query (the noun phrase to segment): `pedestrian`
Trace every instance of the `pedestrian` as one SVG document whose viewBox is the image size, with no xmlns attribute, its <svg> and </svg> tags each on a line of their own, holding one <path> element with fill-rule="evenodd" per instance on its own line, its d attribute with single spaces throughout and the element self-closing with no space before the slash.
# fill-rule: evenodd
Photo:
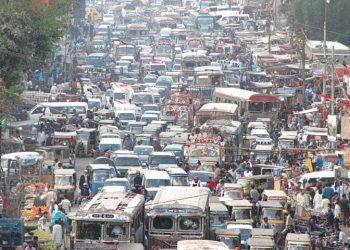
<svg viewBox="0 0 350 250">
<path fill-rule="evenodd" d="M 72 206 L 70 201 L 69 200 L 67 195 L 64 195 L 64 199 L 61 201 L 60 205 L 61 205 L 63 209 L 66 214 L 70 212 L 71 212 L 71 206 Z"/>
<path fill-rule="evenodd" d="M 268 217 L 264 217 L 263 220 L 263 222 L 260 226 L 261 229 L 273 229 L 272 225 L 268 222 Z"/>
<path fill-rule="evenodd" d="M 331 183 L 327 183 L 326 187 L 323 188 L 323 194 L 325 197 L 326 198 L 330 201 L 331 201 L 334 193 L 334 189 L 332 188 Z"/>
<path fill-rule="evenodd" d="M 79 182 L 79 189 L 81 190 L 83 187 L 84 183 L 85 183 L 89 184 L 87 185 L 90 186 L 89 183 L 88 169 L 87 171 L 85 168 L 83 175 L 81 175 Z"/>
<path fill-rule="evenodd" d="M 334 226 L 336 231 L 339 230 L 339 225 L 341 217 L 341 210 L 340 203 L 341 202 L 337 201 L 334 207 Z"/>
<path fill-rule="evenodd" d="M 194 176 L 193 179 L 190 184 L 191 187 L 202 187 L 202 183 L 200 181 L 199 176 Z"/>
<path fill-rule="evenodd" d="M 216 195 L 218 196 L 222 196 L 223 194 L 224 189 L 225 181 L 226 180 L 222 179 L 218 182 L 220 183 L 216 186 Z"/>
<path fill-rule="evenodd" d="M 313 201 L 313 207 L 316 212 L 321 212 L 322 210 L 322 198 L 323 200 L 322 194 L 322 190 L 320 189 L 316 191 Z"/>
<path fill-rule="evenodd" d="M 52 187 L 49 187 L 49 190 L 46 197 L 47 200 L 46 201 L 47 207 L 50 207 L 52 204 L 52 202 L 56 202 L 57 200 L 57 195 L 55 191 L 54 191 Z"/>
<path fill-rule="evenodd" d="M 333 227 L 334 223 L 334 213 L 331 207 L 331 204 L 328 204 L 328 209 L 326 213 L 326 215 L 327 225 L 331 228 Z"/>
<path fill-rule="evenodd" d="M 343 194 L 343 196 L 341 200 L 340 199 L 340 204 L 341 210 L 343 217 L 343 225 L 346 227 L 350 226 L 349 220 L 350 208 L 349 200 L 346 196 L 346 194 Z"/>
<path fill-rule="evenodd" d="M 56 220 L 55 223 L 54 227 L 53 225 L 52 235 L 52 239 L 58 246 L 58 248 L 56 249 L 64 250 L 63 234 L 63 230 L 61 225 L 60 224 L 58 220 Z"/>
<path fill-rule="evenodd" d="M 250 196 L 251 198 L 255 203 L 258 202 L 259 198 L 260 195 L 258 191 L 254 185 L 251 186 Z"/>
</svg>

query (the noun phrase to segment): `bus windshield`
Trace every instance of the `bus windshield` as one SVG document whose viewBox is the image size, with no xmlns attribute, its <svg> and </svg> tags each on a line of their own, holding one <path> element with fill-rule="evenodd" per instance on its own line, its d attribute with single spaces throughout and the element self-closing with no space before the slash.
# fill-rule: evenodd
<svg viewBox="0 0 350 250">
<path fill-rule="evenodd" d="M 104 240 L 107 241 L 127 241 L 129 238 L 129 223 L 106 223 L 104 227 Z"/>
<path fill-rule="evenodd" d="M 78 220 L 77 227 L 77 236 L 76 234 L 77 239 L 81 239 L 83 240 L 87 239 L 92 240 L 99 240 L 101 237 L 101 232 L 102 224 L 99 222 L 79 222 Z"/>
</svg>

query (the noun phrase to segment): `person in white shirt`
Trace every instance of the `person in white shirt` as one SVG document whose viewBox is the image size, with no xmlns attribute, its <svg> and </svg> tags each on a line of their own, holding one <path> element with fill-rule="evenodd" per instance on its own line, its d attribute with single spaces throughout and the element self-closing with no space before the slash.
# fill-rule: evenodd
<svg viewBox="0 0 350 250">
<path fill-rule="evenodd" d="M 68 199 L 68 196 L 66 195 L 64 195 L 64 199 L 62 200 L 60 204 L 64 210 L 66 214 L 70 212 L 71 210 L 71 203 Z"/>
<path fill-rule="evenodd" d="M 316 191 L 313 201 L 313 207 L 316 212 L 321 212 L 322 210 L 322 190 L 320 189 L 321 190 L 316 190 Z"/>
<path fill-rule="evenodd" d="M 58 89 L 55 83 L 51 88 L 50 90 L 50 94 L 55 95 L 58 93 Z"/>
<path fill-rule="evenodd" d="M 341 210 L 340 203 L 339 201 L 335 204 L 334 211 L 334 222 L 335 230 L 340 230 L 339 228 L 339 224 L 341 216 Z"/>
<path fill-rule="evenodd" d="M 52 233 L 52 240 L 58 244 L 59 248 L 56 249 L 59 249 L 64 250 L 63 234 L 62 226 L 59 223 L 59 221 L 55 221 L 55 225 L 53 226 Z"/>
<path fill-rule="evenodd" d="M 47 205 L 49 208 L 52 204 L 52 201 L 55 202 L 57 201 L 57 195 L 53 189 L 51 188 L 49 188 L 49 191 L 48 191 L 46 199 L 47 199 L 46 202 L 47 200 Z"/>
<path fill-rule="evenodd" d="M 325 214 L 327 213 L 329 204 L 330 204 L 330 202 L 323 194 L 322 199 L 322 203 L 321 201 L 322 207 L 322 213 Z"/>
<path fill-rule="evenodd" d="M 190 184 L 191 187 L 202 187 L 202 185 L 198 176 L 194 176 L 193 179 Z"/>
</svg>

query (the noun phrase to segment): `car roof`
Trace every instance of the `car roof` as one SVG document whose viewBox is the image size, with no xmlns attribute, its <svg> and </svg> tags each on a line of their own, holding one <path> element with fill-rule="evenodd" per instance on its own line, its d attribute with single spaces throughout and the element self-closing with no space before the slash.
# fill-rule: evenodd
<svg viewBox="0 0 350 250">
<path fill-rule="evenodd" d="M 152 151 L 151 156 L 175 156 L 173 152 L 153 152 Z"/>
</svg>

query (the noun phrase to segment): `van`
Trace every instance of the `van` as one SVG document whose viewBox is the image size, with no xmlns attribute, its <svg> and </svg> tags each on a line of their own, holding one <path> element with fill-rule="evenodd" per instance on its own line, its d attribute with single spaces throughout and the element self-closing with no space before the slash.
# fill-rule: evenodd
<svg viewBox="0 0 350 250">
<path fill-rule="evenodd" d="M 29 112 L 29 119 L 33 121 L 37 121 L 39 120 L 41 116 L 45 115 L 46 116 L 53 116 L 55 115 L 60 116 L 64 115 L 71 116 L 76 112 L 80 117 L 85 118 L 86 118 L 86 113 L 88 109 L 88 104 L 85 102 L 48 102 L 44 103 L 40 103 L 33 107 Z"/>
<path fill-rule="evenodd" d="M 106 138 L 101 138 L 100 142 L 98 147 L 100 152 L 104 152 L 107 148 L 108 151 L 108 149 L 112 151 L 116 151 L 122 149 L 122 143 L 120 138 L 112 138 L 108 137 Z"/>
<path fill-rule="evenodd" d="M 144 186 L 148 193 L 153 199 L 160 188 L 160 187 L 165 186 L 170 186 L 171 182 L 169 174 L 165 171 L 149 170 L 144 173 L 142 182 L 142 186 Z"/>
</svg>

